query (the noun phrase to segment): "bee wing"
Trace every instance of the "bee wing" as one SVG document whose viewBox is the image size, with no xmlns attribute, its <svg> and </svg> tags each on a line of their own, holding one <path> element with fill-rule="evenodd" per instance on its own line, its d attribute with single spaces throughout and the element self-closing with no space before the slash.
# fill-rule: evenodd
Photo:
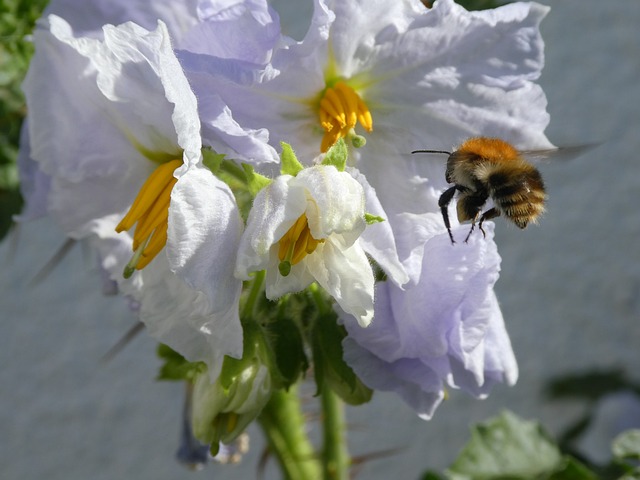
<svg viewBox="0 0 640 480">
<path fill-rule="evenodd" d="M 580 145 L 539 150 L 523 150 L 519 152 L 525 159 L 534 163 L 553 161 L 568 161 L 576 158 L 595 148 L 599 147 L 603 143 L 593 143 Z"/>
</svg>

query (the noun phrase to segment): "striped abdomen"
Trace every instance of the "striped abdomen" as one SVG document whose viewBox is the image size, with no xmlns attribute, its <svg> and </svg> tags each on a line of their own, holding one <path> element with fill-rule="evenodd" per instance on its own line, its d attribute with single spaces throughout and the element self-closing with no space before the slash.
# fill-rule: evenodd
<svg viewBox="0 0 640 480">
<path fill-rule="evenodd" d="M 510 164 L 496 165 L 488 178 L 489 195 L 493 198 L 496 207 L 519 227 L 524 228 L 531 222 L 535 222 L 544 211 L 546 195 L 543 181 L 537 169 L 525 162 L 520 162 L 516 165 Z"/>
</svg>

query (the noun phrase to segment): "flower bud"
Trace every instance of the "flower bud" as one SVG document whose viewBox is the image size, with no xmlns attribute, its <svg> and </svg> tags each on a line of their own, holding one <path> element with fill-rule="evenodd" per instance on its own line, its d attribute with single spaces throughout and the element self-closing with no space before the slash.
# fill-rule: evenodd
<svg viewBox="0 0 640 480">
<path fill-rule="evenodd" d="M 219 378 L 212 384 L 208 372 L 203 372 L 195 379 L 193 395 L 193 404 L 192 423 L 194 436 L 202 442 L 211 445 L 211 454 L 217 454 L 220 442 L 227 444 L 237 438 L 254 419 L 258 416 L 269 399 L 272 391 L 272 380 L 269 368 L 263 359 L 265 359 L 264 345 L 258 337 L 260 333 L 245 330 L 245 356 L 240 361 L 226 356 Z"/>
</svg>

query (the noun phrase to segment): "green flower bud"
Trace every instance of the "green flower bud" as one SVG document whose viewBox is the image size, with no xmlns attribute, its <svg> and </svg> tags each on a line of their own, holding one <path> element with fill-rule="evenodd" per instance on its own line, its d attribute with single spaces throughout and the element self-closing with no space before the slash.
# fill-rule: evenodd
<svg viewBox="0 0 640 480">
<path fill-rule="evenodd" d="M 220 374 L 213 384 L 207 370 L 195 377 L 192 401 L 192 423 L 194 436 L 202 442 L 211 445 L 213 454 L 217 453 L 217 447 L 220 442 L 227 444 L 237 438 L 260 413 L 271 396 L 273 385 L 272 377 L 268 363 L 268 356 L 260 328 L 254 325 L 246 325 L 244 331 L 244 356 L 240 360 L 226 357 Z"/>
<path fill-rule="evenodd" d="M 226 390 L 222 385 L 220 379 L 212 384 L 207 372 L 198 376 L 194 384 L 192 421 L 194 436 L 202 442 L 216 446 L 219 442 L 228 443 L 232 441 L 242 433 L 245 429 L 259 414 L 270 397 L 271 393 L 271 376 L 267 367 L 256 358 L 234 378 L 230 387 Z"/>
</svg>

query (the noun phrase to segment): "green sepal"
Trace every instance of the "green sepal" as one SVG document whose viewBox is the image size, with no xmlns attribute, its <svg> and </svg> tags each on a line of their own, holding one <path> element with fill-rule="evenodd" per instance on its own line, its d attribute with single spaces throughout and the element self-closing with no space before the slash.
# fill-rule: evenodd
<svg viewBox="0 0 640 480">
<path fill-rule="evenodd" d="M 380 223 L 386 221 L 383 217 L 377 216 L 367 213 L 365 213 L 364 217 L 367 224 L 367 225 L 371 225 L 376 223 Z"/>
<path fill-rule="evenodd" d="M 270 184 L 272 180 L 260 174 L 255 172 L 253 166 L 243 162 L 242 167 L 244 169 L 247 180 L 247 185 L 251 194 L 255 197 L 260 190 Z"/>
<path fill-rule="evenodd" d="M 220 384 L 224 390 L 228 390 L 239 375 L 255 361 L 255 357 L 262 342 L 260 338 L 261 334 L 259 327 L 253 323 L 247 322 L 243 324 L 243 355 L 241 359 L 238 359 L 227 356 L 224 357 L 223 363 L 219 379 Z"/>
<path fill-rule="evenodd" d="M 206 365 L 202 362 L 188 362 L 183 356 L 176 352 L 168 346 L 164 344 L 159 344 L 157 348 L 157 356 L 164 361 L 156 378 L 159 381 L 180 381 L 185 380 L 192 381 L 198 375 L 206 370 Z"/>
<path fill-rule="evenodd" d="M 342 326 L 338 325 L 336 315 L 332 312 L 320 315 L 314 325 L 311 338 L 313 353 L 315 380 L 318 394 L 326 387 L 330 388 L 347 403 L 351 405 L 359 405 L 370 401 L 373 391 L 365 386 L 343 359 L 342 341 L 346 336 L 346 330 Z"/>
<path fill-rule="evenodd" d="M 338 171 L 343 172 L 345 169 L 348 156 L 348 149 L 346 144 L 343 138 L 340 138 L 327 152 L 322 162 L 323 165 L 331 165 L 335 166 Z"/>
<path fill-rule="evenodd" d="M 281 174 L 286 175 L 296 176 L 304 167 L 298 160 L 290 144 L 284 142 L 280 142 L 282 148 L 281 161 Z"/>
<path fill-rule="evenodd" d="M 203 163 L 212 173 L 216 174 L 219 170 L 222 163 L 225 157 L 225 154 L 220 154 L 211 148 L 206 146 L 202 148 Z"/>
</svg>

